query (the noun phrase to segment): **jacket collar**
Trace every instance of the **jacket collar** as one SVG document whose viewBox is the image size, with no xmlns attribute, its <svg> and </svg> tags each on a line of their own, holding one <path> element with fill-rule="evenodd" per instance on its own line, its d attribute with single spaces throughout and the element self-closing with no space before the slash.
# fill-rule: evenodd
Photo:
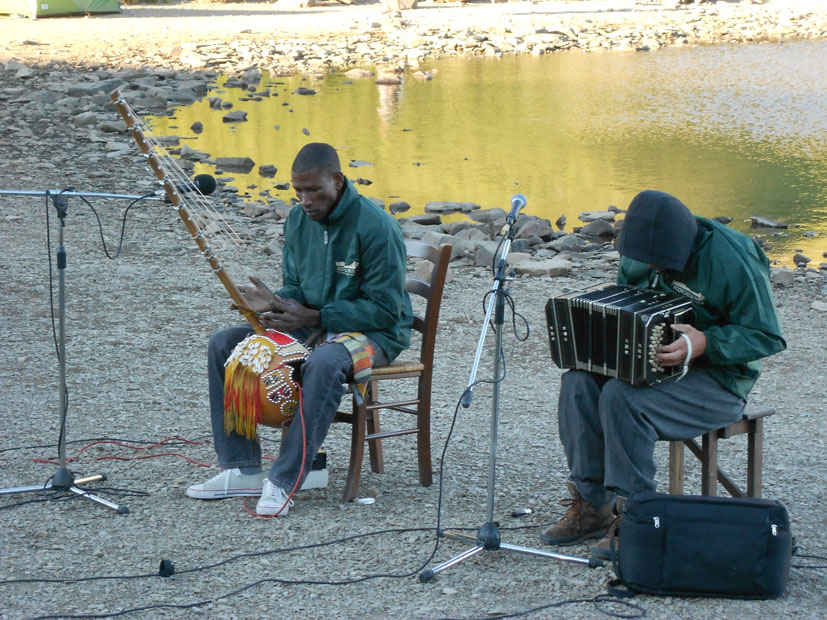
<svg viewBox="0 0 827 620">
<path fill-rule="evenodd" d="M 333 224 L 342 219 L 351 208 L 352 204 L 359 200 L 359 195 L 351 182 L 346 177 L 344 191 L 338 203 L 334 209 L 322 223 L 325 225 Z"/>
</svg>

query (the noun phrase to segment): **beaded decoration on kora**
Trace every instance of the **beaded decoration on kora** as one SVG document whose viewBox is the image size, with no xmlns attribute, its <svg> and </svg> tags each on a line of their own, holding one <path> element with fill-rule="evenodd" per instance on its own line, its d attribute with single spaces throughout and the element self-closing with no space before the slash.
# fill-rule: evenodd
<svg viewBox="0 0 827 620">
<path fill-rule="evenodd" d="M 233 431 L 250 439 L 255 437 L 258 424 L 274 427 L 279 427 L 293 418 L 300 404 L 299 395 L 300 386 L 297 380 L 298 368 L 308 357 L 309 351 L 303 344 L 286 334 L 268 329 L 264 335 L 254 334 L 247 337 L 237 345 L 225 364 L 224 430 L 228 435 Z"/>
</svg>

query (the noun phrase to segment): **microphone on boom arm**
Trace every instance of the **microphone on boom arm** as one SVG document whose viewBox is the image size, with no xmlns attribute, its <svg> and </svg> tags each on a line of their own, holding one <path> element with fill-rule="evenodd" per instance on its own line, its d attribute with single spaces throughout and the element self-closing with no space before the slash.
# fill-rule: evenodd
<svg viewBox="0 0 827 620">
<path fill-rule="evenodd" d="M 499 235 L 504 235 L 510 231 L 514 224 L 519 211 L 526 205 L 527 201 L 526 197 L 523 194 L 519 193 L 513 195 L 511 199 L 511 209 L 506 218 L 506 222 Z"/>
<path fill-rule="evenodd" d="M 177 191 L 182 194 L 192 192 L 197 192 L 203 195 L 209 195 L 213 193 L 218 185 L 215 178 L 208 174 L 199 174 L 193 178 L 190 182 L 179 184 L 175 186 Z M 171 203 L 170 197 L 164 196 L 164 202 Z"/>
</svg>

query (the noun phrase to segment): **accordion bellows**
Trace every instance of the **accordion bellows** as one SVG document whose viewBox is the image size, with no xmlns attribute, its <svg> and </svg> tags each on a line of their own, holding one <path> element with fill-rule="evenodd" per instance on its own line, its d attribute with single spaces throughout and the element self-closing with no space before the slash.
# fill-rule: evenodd
<svg viewBox="0 0 827 620">
<path fill-rule="evenodd" d="M 565 369 L 580 369 L 619 379 L 634 385 L 644 384 L 653 385 L 681 374 L 681 367 L 662 367 L 655 362 L 654 356 L 659 347 L 673 342 L 679 336 L 669 328 L 674 323 L 695 324 L 695 313 L 690 299 L 660 291 L 640 289 L 625 285 L 607 283 L 550 298 L 545 307 L 552 361 L 559 367 Z"/>
<path fill-rule="evenodd" d="M 300 342 L 285 334 L 269 329 L 264 335 L 252 334 L 237 345 L 225 364 L 224 407 L 224 428 L 227 435 L 234 431 L 250 439 L 256 437 L 258 423 L 277 428 L 293 418 L 300 404 L 300 387 L 296 376 L 298 367 L 309 355 L 308 349 Z"/>
</svg>

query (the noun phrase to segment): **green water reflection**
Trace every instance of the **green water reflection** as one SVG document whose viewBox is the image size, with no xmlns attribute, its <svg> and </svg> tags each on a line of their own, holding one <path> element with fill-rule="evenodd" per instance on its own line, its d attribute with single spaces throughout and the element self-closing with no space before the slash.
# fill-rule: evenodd
<svg viewBox="0 0 827 620">
<path fill-rule="evenodd" d="M 257 165 L 249 175 L 233 174 L 231 183 L 255 200 L 262 191 L 287 200 L 293 192 L 275 190 L 275 184 L 289 181 L 289 169 L 295 152 L 308 141 L 326 141 L 337 147 L 348 177 L 372 180 L 361 192 L 386 201 L 405 200 L 413 206 L 409 214 L 422 213 L 426 202 L 434 200 L 474 201 L 484 208 L 507 206 L 511 195 L 519 191 L 529 198 L 526 212 L 554 220 L 566 214 L 569 231 L 582 211 L 626 206 L 636 192 L 650 187 L 674 193 L 699 215 L 732 217 L 734 228 L 756 235 L 744 221 L 754 214 L 800 225 L 773 239 L 771 257 L 789 265 L 794 250 L 802 250 L 818 264 L 827 248 L 827 187 L 827 79 L 822 69 L 827 43 L 818 41 L 779 45 L 740 45 L 668 50 L 651 54 L 569 53 L 535 57 L 441 60 L 422 68 L 439 70 L 430 82 L 407 75 L 400 86 L 379 86 L 371 79 L 351 81 L 339 73 L 319 78 L 264 78 L 258 88 L 272 93 L 260 101 L 240 101 L 249 92 L 219 87 L 211 93 L 249 113 L 247 123 L 223 124 L 223 111 L 211 110 L 206 100 L 175 111 L 175 116 L 149 119 L 155 134 L 182 136 L 190 147 L 218 156 L 250 156 Z M 275 179 L 261 178 L 256 169 L 268 163 L 279 168 Z M 313 96 L 291 94 L 298 86 L 317 90 Z M 189 128 L 197 120 L 204 124 L 204 132 L 196 136 Z M 351 159 L 370 162 L 370 166 L 346 167 Z M 201 164 L 196 172 L 212 172 L 212 166 Z"/>
</svg>

